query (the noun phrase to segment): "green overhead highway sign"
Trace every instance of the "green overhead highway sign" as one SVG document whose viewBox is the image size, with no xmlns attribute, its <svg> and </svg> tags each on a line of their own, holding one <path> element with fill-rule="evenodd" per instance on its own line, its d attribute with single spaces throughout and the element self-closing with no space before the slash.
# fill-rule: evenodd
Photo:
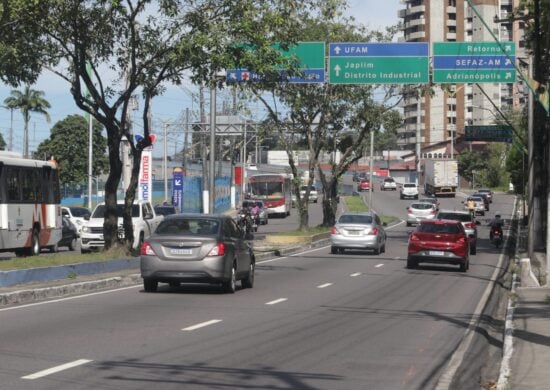
<svg viewBox="0 0 550 390">
<path fill-rule="evenodd" d="M 504 142 L 511 143 L 513 138 L 513 131 L 512 127 L 505 125 L 485 125 L 483 126 L 465 126 L 465 141 L 474 141 L 497 142 Z"/>
<path fill-rule="evenodd" d="M 428 44 L 423 43 L 329 43 L 329 79 L 331 84 L 402 84 L 409 83 L 416 84 L 429 82 L 429 69 Z"/>
<path fill-rule="evenodd" d="M 434 42 L 433 47 L 433 83 L 514 83 L 516 78 L 515 63 L 515 44 L 511 42 Z"/>
</svg>

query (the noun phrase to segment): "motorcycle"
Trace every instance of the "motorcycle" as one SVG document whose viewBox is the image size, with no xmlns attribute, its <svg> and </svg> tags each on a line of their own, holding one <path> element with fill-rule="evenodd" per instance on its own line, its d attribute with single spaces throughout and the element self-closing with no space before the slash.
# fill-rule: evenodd
<svg viewBox="0 0 550 390">
<path fill-rule="evenodd" d="M 241 209 L 238 213 L 237 223 L 243 232 L 243 233 L 246 237 L 249 233 L 251 233 L 253 229 L 253 225 L 252 218 L 249 211 L 245 209 Z"/>
<path fill-rule="evenodd" d="M 502 245 L 503 239 L 503 235 L 502 230 L 501 228 L 493 227 L 491 230 L 490 234 L 491 238 L 491 242 L 494 244 L 497 249 Z"/>
</svg>

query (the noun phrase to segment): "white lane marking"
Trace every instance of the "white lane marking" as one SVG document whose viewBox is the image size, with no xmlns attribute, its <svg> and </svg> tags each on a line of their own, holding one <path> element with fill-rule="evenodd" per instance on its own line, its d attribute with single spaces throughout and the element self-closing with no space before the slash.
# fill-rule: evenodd
<svg viewBox="0 0 550 390">
<path fill-rule="evenodd" d="M 287 301 L 287 298 L 282 298 L 278 299 L 265 303 L 267 305 L 274 305 L 282 302 Z"/>
<path fill-rule="evenodd" d="M 215 319 L 213 320 L 212 320 L 201 323 L 185 328 L 182 329 L 182 331 L 191 331 L 204 327 L 217 323 L 221 322 L 223 320 Z"/>
<path fill-rule="evenodd" d="M 44 377 L 58 372 L 79 366 L 87 363 L 92 362 L 92 360 L 82 359 L 81 359 L 61 365 L 44 370 L 22 377 L 22 379 L 28 379 L 32 380 Z"/>
<path fill-rule="evenodd" d="M 359 276 L 362 274 L 359 272 L 351 274 L 350 273 L 350 277 L 354 277 Z"/>
<path fill-rule="evenodd" d="M 40 302 L 27 304 L 19 306 L 4 308 L 0 309 L 0 312 L 4 311 L 15 310 L 36 306 L 44 305 L 54 303 L 61 302 L 88 297 L 106 294 L 130 289 L 134 289 L 140 287 L 141 289 L 144 285 L 140 284 L 136 285 L 109 290 L 81 295 L 51 300 Z"/>
<path fill-rule="evenodd" d="M 332 285 L 332 283 L 327 283 L 317 286 L 317 288 L 324 288 L 328 287 Z"/>
<path fill-rule="evenodd" d="M 400 259 L 399 255 L 398 257 L 394 257 L 394 260 L 400 260 Z"/>
<path fill-rule="evenodd" d="M 375 268 L 379 268 L 385 265 L 382 263 L 379 264 L 378 263 L 375 267 Z"/>
</svg>

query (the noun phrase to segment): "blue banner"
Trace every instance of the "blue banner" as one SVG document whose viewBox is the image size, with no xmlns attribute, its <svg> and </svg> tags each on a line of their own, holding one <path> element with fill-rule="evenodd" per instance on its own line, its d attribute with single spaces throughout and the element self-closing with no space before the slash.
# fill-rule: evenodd
<svg viewBox="0 0 550 390">
<path fill-rule="evenodd" d="M 180 210 L 180 213 L 183 209 L 183 194 L 184 186 L 183 182 L 184 182 L 183 170 L 180 168 L 176 168 L 173 170 L 172 193 L 172 204 Z"/>
<path fill-rule="evenodd" d="M 329 43 L 329 57 L 398 57 L 421 56 L 429 56 L 429 47 L 427 42 L 395 43 L 356 43 L 343 42 L 339 43 Z"/>
<path fill-rule="evenodd" d="M 499 56 L 469 56 L 471 55 L 463 56 L 433 56 L 433 68 L 436 69 L 514 69 L 514 57 L 509 58 L 505 55 Z"/>
</svg>

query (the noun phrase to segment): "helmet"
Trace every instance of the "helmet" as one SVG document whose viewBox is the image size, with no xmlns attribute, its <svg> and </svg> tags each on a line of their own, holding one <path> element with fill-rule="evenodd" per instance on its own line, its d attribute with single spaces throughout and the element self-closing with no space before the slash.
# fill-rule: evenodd
<svg viewBox="0 0 550 390">
<path fill-rule="evenodd" d="M 497 213 L 496 215 L 495 213 L 495 218 L 501 218 L 501 215 Z"/>
</svg>

